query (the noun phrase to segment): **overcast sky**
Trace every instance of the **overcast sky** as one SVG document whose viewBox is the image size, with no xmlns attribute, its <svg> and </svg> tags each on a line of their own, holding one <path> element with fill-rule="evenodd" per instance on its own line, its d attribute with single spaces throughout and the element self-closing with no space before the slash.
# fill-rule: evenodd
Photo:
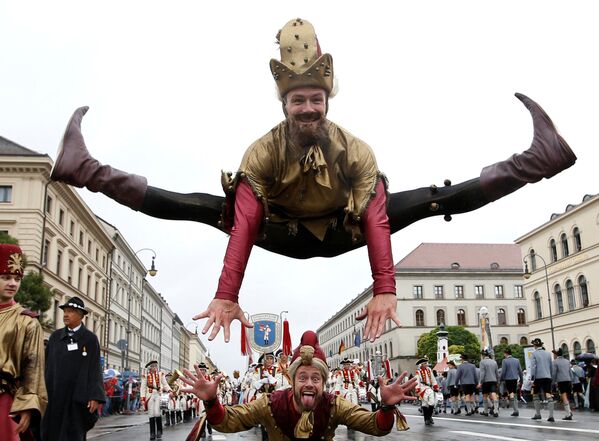
<svg viewBox="0 0 599 441">
<path fill-rule="evenodd" d="M 541 181 L 473 213 L 455 216 L 449 224 L 440 217 L 424 220 L 393 235 L 392 244 L 396 263 L 422 242 L 510 243 L 589 193 L 597 193 L 597 105 L 599 98 L 597 51 L 599 7 L 592 1 L 421 1 L 417 2 L 311 1 L 293 2 L 271 1 L 168 2 L 106 1 L 101 2 L 0 0 L 0 135 L 54 158 L 64 127 L 75 107 L 90 105 L 82 130 L 92 154 L 103 162 L 147 177 L 150 185 L 181 192 L 205 192 L 221 195 L 220 169 L 235 171 L 247 146 L 283 119 L 267 62 L 279 56 L 274 36 L 287 21 L 298 16 L 313 22 L 323 51 L 332 54 L 340 91 L 330 104 L 329 118 L 371 145 L 393 192 L 442 183 L 446 177 L 457 183 L 479 176 L 481 168 L 528 148 L 533 133 L 529 114 L 513 94 L 522 91 L 543 105 L 579 158 L 575 166 L 548 181 Z M 154 219 L 121 206 L 102 195 L 78 191 L 94 212 L 120 229 L 134 249 L 153 248 L 157 254 L 158 276 L 150 280 L 191 331 L 196 328 L 190 318 L 204 309 L 214 295 L 227 242 L 227 235 L 202 224 Z M 337 258 L 299 261 L 255 249 L 252 253 L 240 297 L 241 306 L 251 314 L 288 310 L 294 347 L 305 329 L 314 329 L 372 283 L 365 247 Z M 243 367 L 239 346 L 239 326 L 236 321 L 231 343 L 204 341 L 214 359 L 225 371 Z M 149 266 L 150 254 L 139 254 Z"/>
</svg>

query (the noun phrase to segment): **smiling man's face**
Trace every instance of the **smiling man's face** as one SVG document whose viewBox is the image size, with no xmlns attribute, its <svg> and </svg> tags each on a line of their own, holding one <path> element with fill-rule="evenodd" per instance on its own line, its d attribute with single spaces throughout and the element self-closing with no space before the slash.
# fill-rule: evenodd
<svg viewBox="0 0 599 441">
<path fill-rule="evenodd" d="M 300 412 L 314 410 L 319 402 L 322 398 L 324 384 L 321 372 L 317 367 L 311 366 L 305 366 L 301 365 L 297 370 L 295 374 L 293 387 L 294 393 L 294 402 L 296 409 Z"/>
<path fill-rule="evenodd" d="M 324 145 L 328 143 L 328 133 L 326 129 L 326 112 L 327 100 L 326 93 L 323 89 L 316 87 L 302 87 L 291 90 L 285 97 L 285 109 L 289 124 L 291 137 L 295 143 L 303 147 L 307 147 L 314 144 Z"/>
</svg>

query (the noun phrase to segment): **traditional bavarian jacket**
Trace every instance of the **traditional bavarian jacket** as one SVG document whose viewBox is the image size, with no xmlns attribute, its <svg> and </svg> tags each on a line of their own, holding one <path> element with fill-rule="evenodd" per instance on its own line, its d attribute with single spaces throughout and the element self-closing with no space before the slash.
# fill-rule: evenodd
<svg viewBox="0 0 599 441">
<path fill-rule="evenodd" d="M 561 382 L 572 382 L 572 376 L 570 368 L 570 362 L 562 356 L 558 356 L 553 362 L 553 381 L 558 383 Z"/>
<path fill-rule="evenodd" d="M 543 347 L 534 351 L 532 355 L 531 362 L 531 366 L 530 373 L 531 379 L 535 380 L 544 379 L 551 379 L 553 370 L 552 356 Z"/>
<path fill-rule="evenodd" d="M 523 374 L 519 359 L 516 358 L 510 355 L 504 358 L 502 362 L 502 366 L 500 378 L 501 381 L 511 380 L 515 380 L 519 379 L 522 384 L 523 378 Z"/>
<path fill-rule="evenodd" d="M 245 405 L 227 406 L 223 407 L 218 401 L 207 411 L 208 421 L 218 432 L 229 433 L 245 431 L 259 424 L 265 428 L 271 441 L 290 440 L 296 439 L 294 433 L 295 429 L 300 417 L 293 405 L 293 389 L 285 389 L 269 395 L 264 395 L 259 399 Z M 315 440 L 333 440 L 338 425 L 343 425 L 370 435 L 381 436 L 388 434 L 392 429 L 394 418 L 394 412 L 384 411 L 370 412 L 358 405 L 354 405 L 340 397 L 325 393 L 313 413 L 313 429 L 306 439 Z"/>
<path fill-rule="evenodd" d="M 499 378 L 499 374 L 497 362 L 490 358 L 483 358 L 480 363 L 480 368 L 479 383 L 494 383 L 498 382 Z"/>
<path fill-rule="evenodd" d="M 140 396 L 145 399 L 149 399 L 153 394 L 159 394 L 163 392 L 169 392 L 171 389 L 166 380 L 164 373 L 159 371 L 153 372 L 149 371 L 146 375 L 142 376 L 142 381 L 140 391 Z"/>
</svg>

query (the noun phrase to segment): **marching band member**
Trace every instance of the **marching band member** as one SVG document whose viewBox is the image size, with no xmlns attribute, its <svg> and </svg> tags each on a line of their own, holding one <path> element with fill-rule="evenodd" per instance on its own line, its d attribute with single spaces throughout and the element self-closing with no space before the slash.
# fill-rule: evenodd
<svg viewBox="0 0 599 441">
<path fill-rule="evenodd" d="M 432 370 L 428 366 L 428 359 L 425 357 L 418 360 L 416 364 L 418 368 L 415 375 L 417 379 L 417 383 L 415 390 L 421 401 L 422 412 L 424 417 L 425 425 L 429 426 L 434 424 L 432 416 L 436 402 L 436 393 L 439 389 L 437 382 Z"/>
<path fill-rule="evenodd" d="M 280 390 L 285 389 L 291 387 L 291 380 L 288 371 L 289 364 L 288 363 L 288 356 L 279 349 L 276 353 L 277 359 L 277 363 L 275 367 L 276 371 L 275 374 L 275 378 L 277 381 L 276 390 Z"/>
<path fill-rule="evenodd" d="M 161 400 L 161 394 L 171 392 L 170 388 L 163 373 L 158 371 L 158 363 L 155 359 L 147 363 L 145 367 L 149 370 L 146 375 L 142 376 L 141 392 L 140 392 L 144 406 L 148 412 L 150 429 L 150 440 L 161 439 L 162 435 Z"/>
<path fill-rule="evenodd" d="M 346 357 L 341 362 L 342 368 L 340 372 L 337 376 L 337 387 L 342 397 L 354 404 L 358 404 L 357 389 L 360 380 L 356 372 L 352 367 L 352 361 Z"/>
</svg>

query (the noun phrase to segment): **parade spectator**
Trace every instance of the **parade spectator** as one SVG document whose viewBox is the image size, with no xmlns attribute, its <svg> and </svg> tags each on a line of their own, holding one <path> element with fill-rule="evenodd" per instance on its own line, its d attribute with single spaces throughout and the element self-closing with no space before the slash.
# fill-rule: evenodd
<svg viewBox="0 0 599 441">
<path fill-rule="evenodd" d="M 597 366 L 597 360 L 586 362 L 587 370 L 586 374 L 589 402 L 589 408 L 593 411 L 599 411 L 599 370 Z"/>
<path fill-rule="evenodd" d="M 22 250 L 17 245 L 7 244 L 0 244 L 0 333 L 2 337 L 0 348 L 0 440 L 5 441 L 19 441 L 20 435 L 32 437 L 39 427 L 39 423 L 47 405 L 47 394 L 43 376 L 44 358 L 44 347 L 43 332 L 36 314 L 24 308 L 14 300 L 19 290 L 24 271 Z"/>
<path fill-rule="evenodd" d="M 100 360 L 100 347 L 96 335 L 85 327 L 82 322 L 84 317 L 88 312 L 82 300 L 78 297 L 73 297 L 60 307 L 63 311 L 64 328 L 56 330 L 50 337 L 46 350 L 45 377 L 49 400 L 49 404 L 42 423 L 42 441 L 72 441 L 85 440 L 86 434 L 96 423 L 98 416 L 98 405 L 105 402 L 105 398 Z"/>
<path fill-rule="evenodd" d="M 523 373 L 520 361 L 512 356 L 512 352 L 510 348 L 506 348 L 504 351 L 504 357 L 501 370 L 500 381 L 504 382 L 506 391 L 507 391 L 509 399 L 513 409 L 511 416 L 515 417 L 519 416 L 518 399 L 517 391 L 518 389 L 518 381 L 523 385 Z"/>
<path fill-rule="evenodd" d="M 574 403 L 574 409 L 578 409 L 580 407 L 584 407 L 584 391 L 583 387 L 584 371 L 581 367 L 577 365 L 575 360 L 573 358 L 570 362 L 571 366 L 572 378 L 572 391 Z"/>
</svg>

